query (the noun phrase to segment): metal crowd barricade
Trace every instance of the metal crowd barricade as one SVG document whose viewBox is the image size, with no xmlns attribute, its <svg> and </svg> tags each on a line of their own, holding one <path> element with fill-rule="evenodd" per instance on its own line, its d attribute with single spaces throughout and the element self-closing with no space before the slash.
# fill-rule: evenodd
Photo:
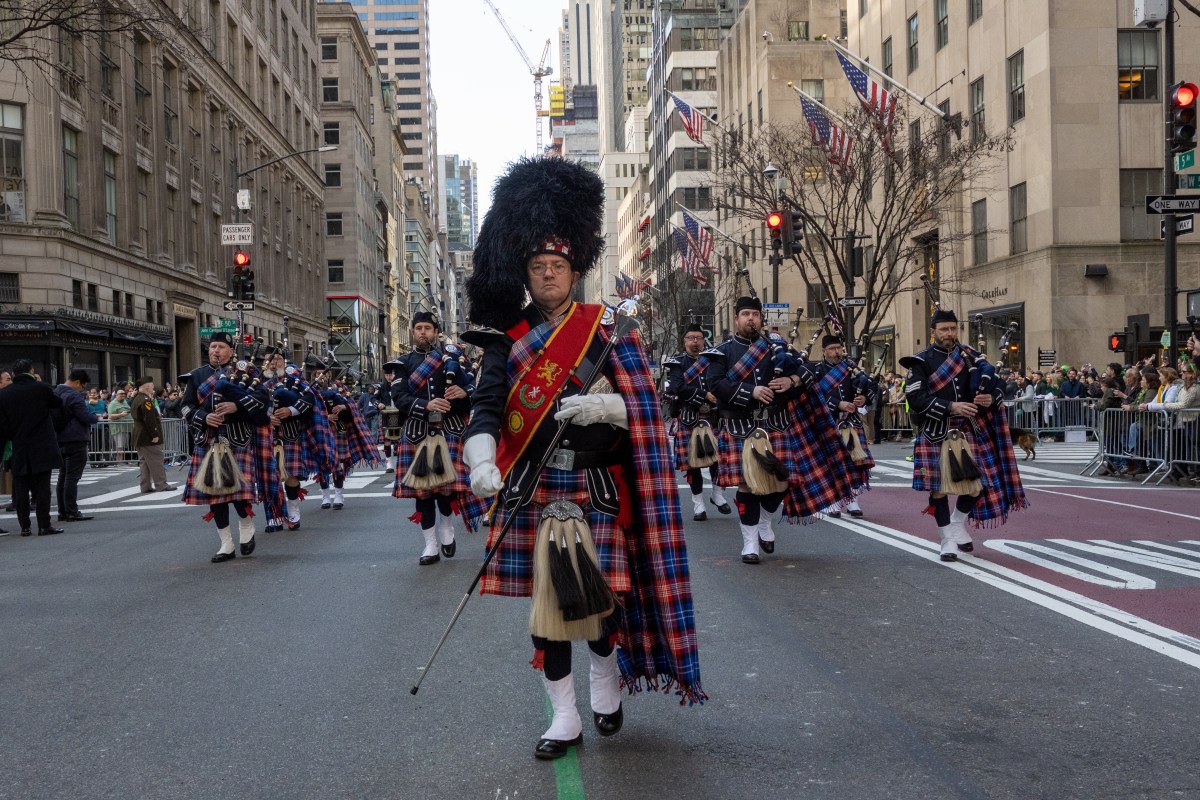
<svg viewBox="0 0 1200 800">
<path fill-rule="evenodd" d="M 1185 409 L 1170 413 L 1169 453 L 1170 455 L 1168 475 L 1175 474 L 1186 477 L 1189 473 L 1200 474 L 1200 410 L 1192 409 Z"/>
<path fill-rule="evenodd" d="M 89 466 L 104 467 L 128 462 L 136 464 L 139 455 L 133 445 L 133 422 L 101 420 L 91 427 L 88 457 Z M 177 418 L 162 418 L 164 462 L 168 465 L 179 463 L 190 455 L 188 433 L 184 420 Z"/>
<path fill-rule="evenodd" d="M 1007 410 L 1010 427 L 1020 428 L 1029 431 L 1037 436 L 1064 434 L 1064 438 L 1071 439 L 1066 434 L 1080 431 L 1080 439 L 1085 440 L 1090 436 L 1095 437 L 1098 424 L 1097 398 L 1059 398 L 1035 397 L 1003 401 Z"/>
<path fill-rule="evenodd" d="M 911 438 L 913 434 L 909 415 L 904 402 L 894 403 L 889 402 L 883 405 L 881 416 L 881 433 L 883 438 L 892 439 L 899 441 Z"/>
<path fill-rule="evenodd" d="M 1159 484 L 1168 474 L 1176 437 L 1172 435 L 1173 425 L 1176 420 L 1175 414 L 1164 411 L 1141 411 L 1117 409 L 1107 409 L 1102 414 L 1099 435 L 1100 454 L 1085 471 L 1095 472 L 1107 460 L 1117 471 L 1131 466 L 1137 469 L 1146 467 L 1146 474 L 1141 483 L 1145 484 L 1157 476 Z"/>
</svg>

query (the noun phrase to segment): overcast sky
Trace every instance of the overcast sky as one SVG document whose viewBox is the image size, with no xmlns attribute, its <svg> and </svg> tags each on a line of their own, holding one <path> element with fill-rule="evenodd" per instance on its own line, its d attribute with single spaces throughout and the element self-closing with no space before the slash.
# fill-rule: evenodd
<svg viewBox="0 0 1200 800">
<path fill-rule="evenodd" d="M 532 155 L 536 148 L 534 117 L 533 80 L 528 68 L 484 0 L 430 0 L 430 63 L 433 90 L 437 102 L 438 156 L 455 153 L 477 162 L 480 194 L 484 203 L 480 217 L 490 201 L 491 186 L 509 161 L 523 155 Z M 548 38 L 552 43 L 547 61 L 556 73 L 543 79 L 543 108 L 548 108 L 549 82 L 558 78 L 558 24 L 565 0 L 494 0 L 531 60 L 536 66 Z M 543 117 L 544 135 L 548 143 L 548 125 Z"/>
</svg>

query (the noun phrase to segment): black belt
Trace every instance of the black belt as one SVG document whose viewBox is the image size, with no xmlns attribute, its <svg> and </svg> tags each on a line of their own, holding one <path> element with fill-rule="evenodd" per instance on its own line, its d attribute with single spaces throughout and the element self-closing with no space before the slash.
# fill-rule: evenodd
<svg viewBox="0 0 1200 800">
<path fill-rule="evenodd" d="M 746 420 L 752 420 L 754 419 L 753 415 L 735 414 L 732 412 L 720 410 L 719 415 L 721 419 Z"/>
<path fill-rule="evenodd" d="M 547 463 L 547 467 L 562 470 L 577 470 L 591 468 L 616 466 L 621 463 L 623 457 L 621 451 L 617 450 L 595 451 L 576 451 L 558 447 L 552 454 L 550 459 Z"/>
</svg>

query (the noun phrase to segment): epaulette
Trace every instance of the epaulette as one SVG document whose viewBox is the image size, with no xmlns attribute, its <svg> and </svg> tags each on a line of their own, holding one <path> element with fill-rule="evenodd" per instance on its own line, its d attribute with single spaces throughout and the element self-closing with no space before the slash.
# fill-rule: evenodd
<svg viewBox="0 0 1200 800">
<path fill-rule="evenodd" d="M 717 347 L 711 347 L 701 352 L 700 356 L 706 357 L 711 360 L 714 359 L 726 359 L 727 355 L 725 352 Z"/>
<path fill-rule="evenodd" d="M 911 369 L 919 364 L 923 364 L 924 360 L 918 353 L 913 355 L 901 357 L 898 361 L 899 365 L 909 369 Z"/>
<path fill-rule="evenodd" d="M 682 362 L 678 356 L 670 356 L 661 362 L 663 366 L 682 366 Z"/>
</svg>

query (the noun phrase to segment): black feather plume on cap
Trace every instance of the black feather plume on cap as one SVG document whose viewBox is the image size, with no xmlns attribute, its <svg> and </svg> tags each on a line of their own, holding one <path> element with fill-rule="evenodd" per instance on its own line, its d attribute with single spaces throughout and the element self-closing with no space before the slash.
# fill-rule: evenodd
<svg viewBox="0 0 1200 800">
<path fill-rule="evenodd" d="M 504 330 L 519 321 L 526 294 L 526 266 L 530 256 L 542 250 L 542 245 L 553 236 L 569 242 L 572 269 L 583 276 L 593 267 L 603 249 L 603 183 L 599 177 L 580 163 L 559 158 L 524 158 L 513 163 L 493 188 L 491 206 L 482 223 L 473 260 L 473 272 L 466 284 L 470 323 Z"/>
</svg>

